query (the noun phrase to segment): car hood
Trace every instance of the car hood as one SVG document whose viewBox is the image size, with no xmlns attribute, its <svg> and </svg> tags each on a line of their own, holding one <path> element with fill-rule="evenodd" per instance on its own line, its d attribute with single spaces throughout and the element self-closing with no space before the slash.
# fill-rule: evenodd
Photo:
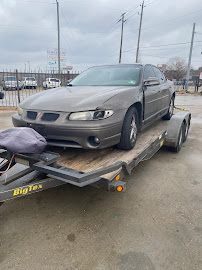
<svg viewBox="0 0 202 270">
<path fill-rule="evenodd" d="M 24 109 L 28 110 L 55 111 L 73 112 L 77 111 L 92 110 L 98 107 L 103 105 L 106 101 L 120 93 L 126 91 L 133 89 L 138 87 L 111 86 L 74 86 L 70 87 L 61 87 L 49 90 L 45 90 L 28 98 L 22 102 L 21 102 L 20 106 Z"/>
</svg>

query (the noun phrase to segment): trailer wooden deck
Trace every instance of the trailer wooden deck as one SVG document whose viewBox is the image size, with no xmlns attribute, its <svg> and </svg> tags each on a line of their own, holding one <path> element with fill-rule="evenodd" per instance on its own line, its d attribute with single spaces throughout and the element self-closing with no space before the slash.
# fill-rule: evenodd
<svg viewBox="0 0 202 270">
<path fill-rule="evenodd" d="M 67 167 L 79 171 L 84 172 L 88 172 L 96 170 L 114 164 L 118 160 L 128 163 L 135 158 L 164 132 L 165 132 L 167 125 L 167 121 L 160 120 L 151 127 L 148 128 L 138 134 L 138 138 L 135 147 L 131 150 L 127 151 L 118 149 L 115 147 L 111 147 L 106 149 L 100 150 L 99 149 L 95 150 L 76 149 L 72 148 L 67 148 L 66 150 L 59 148 L 54 147 L 54 151 L 60 154 L 61 156 L 57 162 L 58 166 Z M 110 179 L 118 172 L 116 171 L 104 176 L 105 178 Z M 49 150 L 53 150 L 51 146 Z"/>
</svg>

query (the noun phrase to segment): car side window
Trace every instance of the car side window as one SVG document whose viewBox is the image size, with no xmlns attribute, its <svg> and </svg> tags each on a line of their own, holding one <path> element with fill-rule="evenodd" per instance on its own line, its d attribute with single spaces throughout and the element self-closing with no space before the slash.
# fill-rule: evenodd
<svg viewBox="0 0 202 270">
<path fill-rule="evenodd" d="M 161 84 L 165 82 L 165 77 L 161 71 L 157 68 L 155 66 L 151 67 L 153 68 L 155 74 L 155 78 L 156 76 L 160 81 Z"/>
<path fill-rule="evenodd" d="M 151 66 L 150 65 L 146 65 L 144 69 L 144 77 L 143 75 L 144 80 L 146 80 L 150 77 L 155 77 L 154 71 L 153 70 Z"/>
</svg>

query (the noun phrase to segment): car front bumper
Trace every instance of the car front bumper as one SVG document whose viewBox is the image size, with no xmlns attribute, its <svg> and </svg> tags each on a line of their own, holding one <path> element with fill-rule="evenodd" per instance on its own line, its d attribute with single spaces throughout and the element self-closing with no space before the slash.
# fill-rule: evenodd
<svg viewBox="0 0 202 270">
<path fill-rule="evenodd" d="M 94 121 L 64 121 L 63 117 L 60 117 L 55 123 L 40 122 L 40 120 L 31 121 L 20 115 L 16 114 L 12 117 L 13 125 L 16 127 L 30 127 L 37 131 L 40 134 L 45 137 L 49 145 L 59 146 L 64 147 L 69 147 L 89 149 L 101 149 L 117 144 L 120 140 L 121 132 L 123 121 L 125 114 L 125 110 L 121 110 L 118 114 L 112 116 L 107 119 Z M 94 138 L 99 138 L 99 144 L 94 143 Z"/>
</svg>

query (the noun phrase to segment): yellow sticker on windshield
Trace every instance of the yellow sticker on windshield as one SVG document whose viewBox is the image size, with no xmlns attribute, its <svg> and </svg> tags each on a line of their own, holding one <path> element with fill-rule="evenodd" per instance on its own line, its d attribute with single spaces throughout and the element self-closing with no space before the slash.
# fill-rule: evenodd
<svg viewBox="0 0 202 270">
<path fill-rule="evenodd" d="M 127 83 L 136 84 L 136 81 L 135 80 L 131 80 Z"/>
</svg>

